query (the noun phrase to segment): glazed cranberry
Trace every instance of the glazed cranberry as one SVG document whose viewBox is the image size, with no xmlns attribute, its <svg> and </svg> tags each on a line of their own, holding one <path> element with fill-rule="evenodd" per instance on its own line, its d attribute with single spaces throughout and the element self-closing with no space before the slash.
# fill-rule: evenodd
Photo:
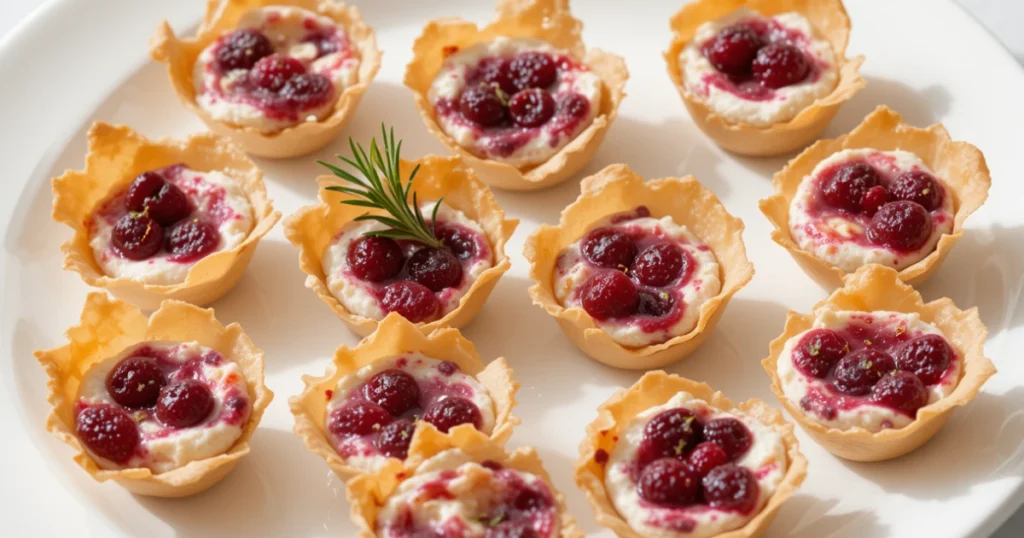
<svg viewBox="0 0 1024 538">
<path fill-rule="evenodd" d="M 833 373 L 833 385 L 839 391 L 848 395 L 859 396 L 868 394 L 876 383 L 887 373 L 895 369 L 895 362 L 892 357 L 881 351 L 871 348 L 865 348 L 849 354 L 838 362 Z"/>
<path fill-rule="evenodd" d="M 330 431 L 336 435 L 368 435 L 378 430 L 392 421 L 392 416 L 382 408 L 370 402 L 356 401 L 347 404 L 331 414 L 329 427 Z"/>
<path fill-rule="evenodd" d="M 455 373 L 460 371 L 459 366 L 455 363 L 451 361 L 443 361 L 438 364 L 437 369 L 442 375 L 446 376 L 450 376 Z"/>
<path fill-rule="evenodd" d="M 76 433 L 78 437 L 87 448 L 99 457 L 121 464 L 126 463 L 135 452 L 141 439 L 136 423 L 121 409 L 105 405 L 87 407 L 77 414 L 75 421 Z"/>
<path fill-rule="evenodd" d="M 862 199 L 861 204 L 862 211 L 867 215 L 872 216 L 885 204 L 889 201 L 889 193 L 884 186 L 876 185 L 868 190 Z"/>
<path fill-rule="evenodd" d="M 593 264 L 601 267 L 613 269 L 622 269 L 630 267 L 636 257 L 637 251 L 636 245 L 627 235 L 610 228 L 601 228 L 592 232 L 583 240 L 581 248 L 584 257 Z"/>
<path fill-rule="evenodd" d="M 456 287 L 461 283 L 463 275 L 463 268 L 458 258 L 452 251 L 445 248 L 436 248 L 426 247 L 416 251 L 410 256 L 407 268 L 410 279 L 422 285 L 435 292 L 439 292 L 447 288 Z"/>
<path fill-rule="evenodd" d="M 388 369 L 374 375 L 365 386 L 365 397 L 393 415 L 398 416 L 418 405 L 420 394 L 420 387 L 416 380 L 408 373 L 398 369 Z"/>
<path fill-rule="evenodd" d="M 660 243 L 646 248 L 638 255 L 631 269 L 632 276 L 642 284 L 655 287 L 665 286 L 688 272 L 690 263 L 689 256 L 676 246 L 668 243 Z"/>
<path fill-rule="evenodd" d="M 854 212 L 861 211 L 864 197 L 870 189 L 880 184 L 881 179 L 877 171 L 870 165 L 860 162 L 856 162 L 842 166 L 823 182 L 822 193 L 828 204 L 834 207 Z"/>
<path fill-rule="evenodd" d="M 288 56 L 273 54 L 259 60 L 249 73 L 249 79 L 256 87 L 273 92 L 279 92 L 288 81 L 298 75 L 305 73 L 305 68 L 299 60 Z"/>
<path fill-rule="evenodd" d="M 821 379 L 826 377 L 833 366 L 849 352 L 849 344 L 841 335 L 834 331 L 827 329 L 814 329 L 805 335 L 795 348 L 792 355 L 793 361 L 797 369 L 806 375 Z"/>
<path fill-rule="evenodd" d="M 560 117 L 580 120 L 588 115 L 590 108 L 590 103 L 582 94 L 572 93 L 559 98 L 556 114 Z"/>
<path fill-rule="evenodd" d="M 515 87 L 520 90 L 535 88 L 546 88 L 552 85 L 557 77 L 557 67 L 552 58 L 547 54 L 539 52 L 526 52 L 513 59 L 509 65 L 510 76 Z"/>
<path fill-rule="evenodd" d="M 745 425 L 737 419 L 725 417 L 711 420 L 704 424 L 704 440 L 716 444 L 722 448 L 730 460 L 734 461 L 742 457 L 749 449 L 752 443 L 752 435 Z"/>
<path fill-rule="evenodd" d="M 640 497 L 649 502 L 661 505 L 683 506 L 695 503 L 699 495 L 701 478 L 685 463 L 675 458 L 663 458 L 655 461 L 643 469 L 637 481 L 637 487 Z"/>
<path fill-rule="evenodd" d="M 926 385 L 932 385 L 940 382 L 950 363 L 953 359 L 953 351 L 942 336 L 933 334 L 923 336 L 906 343 L 896 350 L 895 355 L 896 365 L 902 370 L 914 373 Z"/>
<path fill-rule="evenodd" d="M 127 408 L 136 409 L 151 407 L 155 405 L 161 389 L 167 381 L 156 360 L 142 355 L 121 360 L 108 375 L 106 381 L 106 389 L 115 402 Z"/>
<path fill-rule="evenodd" d="M 482 416 L 478 407 L 468 399 L 452 396 L 434 401 L 427 409 L 422 419 L 434 425 L 440 432 L 447 433 L 453 427 L 463 424 L 471 424 L 478 429 L 482 426 Z"/>
<path fill-rule="evenodd" d="M 273 53 L 273 45 L 267 37 L 256 29 L 242 29 L 232 32 L 215 51 L 215 63 L 220 70 L 225 72 L 236 69 L 249 69 L 255 65 L 257 61 Z"/>
<path fill-rule="evenodd" d="M 333 96 L 334 88 L 331 81 L 322 75 L 314 73 L 303 73 L 290 78 L 283 86 L 279 93 L 288 105 L 301 109 L 313 108 L 324 104 Z"/>
<path fill-rule="evenodd" d="M 187 217 L 191 210 L 189 202 L 185 194 L 176 186 L 166 181 L 157 172 L 149 171 L 141 174 L 129 186 L 125 200 L 127 209 L 132 212 L 145 213 L 159 223 L 165 226 Z"/>
<path fill-rule="evenodd" d="M 532 489 L 522 489 L 515 497 L 512 504 L 515 510 L 521 513 L 529 513 L 548 508 L 553 501 L 549 497 L 540 491 Z"/>
<path fill-rule="evenodd" d="M 439 301 L 432 291 L 419 283 L 405 280 L 389 284 L 384 288 L 381 303 L 382 308 L 387 312 L 396 312 L 409 321 L 414 323 L 427 322 L 437 317 L 441 308 Z"/>
<path fill-rule="evenodd" d="M 487 528 L 483 538 L 540 538 L 540 534 L 532 528 L 528 522 L 524 521 L 504 521 L 492 527 Z"/>
<path fill-rule="evenodd" d="M 465 90 L 459 98 L 459 109 L 468 120 L 482 127 L 494 126 L 502 122 L 505 116 L 505 104 L 493 85 L 480 85 Z"/>
<path fill-rule="evenodd" d="M 220 240 L 219 232 L 215 226 L 210 223 L 194 219 L 178 223 L 173 227 L 167 235 L 166 244 L 166 249 L 175 257 L 193 260 L 201 258 L 216 250 Z"/>
<path fill-rule="evenodd" d="M 338 52 L 340 49 L 340 44 L 333 34 L 325 32 L 318 32 L 307 36 L 301 41 L 304 43 L 310 43 L 314 45 L 317 51 L 317 58 Z"/>
<path fill-rule="evenodd" d="M 509 113 L 514 123 L 523 127 L 537 127 L 543 125 L 555 114 L 555 103 L 553 99 L 546 91 L 538 89 L 527 89 L 514 94 L 509 102 Z"/>
<path fill-rule="evenodd" d="M 497 85 L 505 94 L 510 95 L 516 93 L 517 89 L 510 67 L 510 61 L 505 59 L 492 59 L 481 64 L 480 69 L 479 79 L 483 84 L 490 85 Z"/>
<path fill-rule="evenodd" d="M 705 46 L 703 51 L 708 60 L 718 71 L 733 77 L 743 77 L 750 74 L 752 65 L 759 49 L 765 44 L 760 35 L 751 28 L 741 25 L 736 25 L 724 29 L 720 32 Z"/>
<path fill-rule="evenodd" d="M 404 460 L 407 456 L 409 447 L 415 430 L 415 422 L 405 419 L 399 419 L 384 426 L 375 442 L 375 444 L 383 455 Z"/>
<path fill-rule="evenodd" d="M 375 282 L 380 282 L 397 276 L 403 267 L 404 256 L 400 245 L 393 239 L 384 237 L 364 236 L 352 241 L 345 256 L 353 274 L 360 279 Z"/>
<path fill-rule="evenodd" d="M 621 272 L 608 270 L 601 272 L 589 278 L 582 286 L 580 292 L 583 309 L 594 318 L 600 320 L 631 315 L 637 311 L 639 302 L 639 295 L 635 286 L 628 276 Z"/>
<path fill-rule="evenodd" d="M 703 429 L 702 425 L 693 412 L 684 408 L 674 408 L 660 413 L 654 417 L 645 425 L 642 440 L 639 448 L 640 462 L 644 463 L 665 457 L 684 458 L 686 454 L 701 442 L 703 435 Z"/>
<path fill-rule="evenodd" d="M 724 449 L 716 443 L 710 442 L 703 442 L 696 446 L 687 458 L 687 462 L 697 475 L 701 479 L 708 474 L 715 468 L 729 462 L 729 458 Z"/>
<path fill-rule="evenodd" d="M 915 374 L 905 371 L 895 371 L 884 375 L 872 389 L 871 400 L 904 413 L 911 417 L 916 416 L 917 410 L 924 406 L 928 403 L 928 393 L 924 384 Z"/>
<path fill-rule="evenodd" d="M 477 246 L 475 237 L 473 233 L 459 226 L 442 225 L 437 228 L 436 234 L 438 239 L 460 260 L 468 260 L 473 258 L 477 253 Z"/>
<path fill-rule="evenodd" d="M 664 292 L 653 293 L 646 291 L 640 291 L 638 301 L 637 314 L 658 317 L 664 316 L 672 312 L 675 305 L 675 300 L 669 292 Z"/>
<path fill-rule="evenodd" d="M 733 464 L 726 464 L 713 469 L 702 481 L 705 498 L 713 508 L 738 510 L 744 512 L 753 509 L 759 496 L 759 487 L 753 472 L 744 467 Z"/>
<path fill-rule="evenodd" d="M 807 58 L 801 50 L 794 46 L 785 44 L 773 43 L 759 49 L 751 67 L 751 73 L 762 85 L 768 88 L 776 89 L 798 83 L 804 80 L 810 72 L 810 64 Z"/>
<path fill-rule="evenodd" d="M 918 170 L 913 170 L 899 175 L 894 181 L 891 187 L 892 197 L 897 200 L 905 200 L 914 202 L 922 206 L 928 211 L 933 211 L 941 206 L 943 199 L 943 189 L 932 176 L 926 172 Z"/>
<path fill-rule="evenodd" d="M 932 231 L 932 219 L 927 210 L 919 204 L 909 201 L 896 201 L 884 205 L 872 218 L 869 224 L 867 236 L 872 242 L 898 250 L 911 251 L 919 249 L 927 243 Z"/>
<path fill-rule="evenodd" d="M 203 383 L 195 380 L 185 380 L 164 386 L 159 395 L 156 410 L 156 416 L 164 424 L 172 427 L 183 428 L 194 426 L 206 419 L 213 410 L 215 401 L 210 389 Z"/>
<path fill-rule="evenodd" d="M 162 226 L 150 217 L 140 214 L 129 214 L 118 219 L 112 230 L 111 240 L 115 251 L 123 257 L 132 260 L 143 260 L 156 254 L 160 249 L 164 240 L 164 232 Z"/>
</svg>

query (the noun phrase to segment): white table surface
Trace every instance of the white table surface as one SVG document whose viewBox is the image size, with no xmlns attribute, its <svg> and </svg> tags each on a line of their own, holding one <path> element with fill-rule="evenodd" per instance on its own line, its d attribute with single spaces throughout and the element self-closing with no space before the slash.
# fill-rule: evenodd
<svg viewBox="0 0 1024 538">
<path fill-rule="evenodd" d="M 955 0 L 972 15 L 984 24 L 1001 40 L 1020 62 L 1024 65 L 1024 32 L 1020 32 L 1020 22 L 1024 20 L 1024 0 Z M 0 41 L 36 8 L 43 4 L 46 0 L 1 0 L 0 5 Z M 1024 536 L 1024 508 L 1021 508 L 1005 523 L 991 538 L 1019 538 Z M 892 1 L 890 0 L 870 0 L 874 1 Z"/>
</svg>

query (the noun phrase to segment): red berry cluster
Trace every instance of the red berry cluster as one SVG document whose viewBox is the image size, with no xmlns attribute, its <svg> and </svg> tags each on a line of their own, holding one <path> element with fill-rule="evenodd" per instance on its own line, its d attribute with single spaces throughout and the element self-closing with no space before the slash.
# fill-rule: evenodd
<svg viewBox="0 0 1024 538">
<path fill-rule="evenodd" d="M 772 42 L 766 35 L 749 25 L 741 23 L 725 28 L 702 46 L 702 53 L 716 69 L 737 82 L 752 80 L 771 90 L 799 83 L 806 79 L 812 70 L 812 63 L 800 48 L 792 44 L 783 42 Z"/>
</svg>

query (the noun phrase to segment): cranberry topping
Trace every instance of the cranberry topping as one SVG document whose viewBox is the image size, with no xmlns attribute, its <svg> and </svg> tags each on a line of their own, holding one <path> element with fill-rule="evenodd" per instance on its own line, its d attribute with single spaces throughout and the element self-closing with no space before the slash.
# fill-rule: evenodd
<svg viewBox="0 0 1024 538">
<path fill-rule="evenodd" d="M 689 256 L 676 246 L 668 243 L 660 243 L 645 248 L 637 257 L 631 269 L 632 276 L 642 284 L 657 287 L 666 286 L 681 276 L 688 273 L 691 265 Z"/>
<path fill-rule="evenodd" d="M 895 362 L 892 357 L 881 351 L 871 348 L 866 348 L 851 353 L 839 361 L 833 373 L 833 386 L 840 392 L 854 396 L 862 396 L 868 394 L 873 386 L 887 373 L 895 369 Z"/>
<path fill-rule="evenodd" d="M 330 431 L 336 435 L 368 435 L 378 430 L 392 421 L 392 416 L 382 408 L 370 402 L 356 401 L 347 404 L 331 414 L 329 426 Z"/>
<path fill-rule="evenodd" d="M 650 420 L 645 426 L 642 440 L 639 449 L 639 457 L 641 464 L 665 457 L 683 458 L 687 452 L 701 442 L 703 435 L 703 426 L 692 411 L 684 408 L 675 408 L 661 412 Z"/>
<path fill-rule="evenodd" d="M 633 241 L 627 235 L 610 228 L 602 228 L 593 231 L 582 241 L 581 250 L 584 257 L 593 264 L 601 267 L 613 269 L 623 269 L 631 266 L 637 254 L 637 248 Z"/>
<path fill-rule="evenodd" d="M 543 125 L 555 114 L 555 103 L 549 92 L 534 88 L 521 91 L 515 94 L 509 102 L 509 113 L 514 123 L 523 127 L 537 127 Z"/>
<path fill-rule="evenodd" d="M 280 90 L 280 95 L 287 105 L 301 109 L 307 109 L 317 107 L 327 102 L 333 94 L 334 88 L 330 80 L 322 75 L 314 73 L 303 73 L 290 78 Z"/>
<path fill-rule="evenodd" d="M 950 363 L 953 359 L 953 351 L 942 336 L 932 334 L 919 337 L 906 343 L 896 350 L 895 355 L 896 364 L 899 368 L 913 373 L 926 385 L 932 385 L 940 382 Z"/>
<path fill-rule="evenodd" d="M 455 363 L 451 361 L 443 361 L 438 364 L 437 369 L 441 374 L 446 376 L 450 376 L 459 371 L 460 371 L 459 366 Z"/>
<path fill-rule="evenodd" d="M 304 43 L 312 43 L 317 50 L 317 58 L 338 52 L 340 49 L 340 44 L 333 34 L 328 32 L 318 32 L 307 36 L 301 41 Z"/>
<path fill-rule="evenodd" d="M 718 71 L 733 77 L 744 77 L 750 75 L 752 64 L 759 50 L 764 44 L 762 38 L 756 31 L 749 27 L 742 25 L 734 25 L 724 29 L 705 45 L 703 52 L 710 62 Z"/>
<path fill-rule="evenodd" d="M 164 232 L 160 224 L 150 217 L 140 214 L 129 214 L 118 219 L 112 230 L 111 240 L 115 251 L 121 256 L 130 260 L 143 260 L 152 256 L 159 252 L 164 240 Z"/>
<path fill-rule="evenodd" d="M 637 481 L 637 486 L 640 497 L 649 502 L 662 505 L 684 506 L 696 502 L 700 489 L 701 477 L 685 463 L 675 458 L 663 458 L 655 461 L 643 469 Z"/>
<path fill-rule="evenodd" d="M 639 300 L 639 295 L 635 286 L 628 276 L 619 271 L 608 270 L 598 273 L 587 280 L 580 289 L 582 308 L 595 319 L 602 320 L 629 315 L 637 311 Z"/>
<path fill-rule="evenodd" d="M 759 496 L 759 489 L 754 473 L 745 467 L 732 464 L 726 464 L 713 469 L 702 481 L 705 498 L 711 506 L 716 508 L 738 510 L 742 512 L 746 512 L 753 509 Z"/>
<path fill-rule="evenodd" d="M 892 197 L 897 200 L 905 200 L 917 203 L 929 211 L 937 210 L 941 205 L 943 200 L 943 189 L 934 178 L 926 172 L 918 170 L 912 170 L 899 175 L 893 182 L 891 188 Z"/>
<path fill-rule="evenodd" d="M 734 461 L 742 457 L 750 448 L 752 444 L 752 434 L 742 422 L 734 418 L 724 417 L 710 420 L 704 424 L 704 440 L 718 445 L 723 449 L 730 460 Z"/>
<path fill-rule="evenodd" d="M 195 260 L 203 257 L 216 250 L 220 241 L 220 236 L 216 227 L 208 222 L 194 219 L 182 222 L 173 227 L 167 235 L 166 248 L 173 256 L 186 260 Z"/>
<path fill-rule="evenodd" d="M 354 275 L 360 279 L 375 282 L 380 282 L 397 276 L 403 267 L 404 257 L 401 247 L 394 239 L 384 237 L 364 236 L 352 241 L 346 255 L 347 261 Z"/>
<path fill-rule="evenodd" d="M 540 535 L 525 521 L 506 521 L 486 529 L 484 538 L 540 538 Z"/>
<path fill-rule="evenodd" d="M 279 92 L 288 81 L 297 76 L 305 73 L 305 66 L 298 60 L 289 56 L 274 54 L 259 60 L 248 74 L 250 80 L 256 87 L 273 92 Z"/>
<path fill-rule="evenodd" d="M 101 405 L 84 408 L 76 417 L 75 424 L 77 436 L 88 449 L 98 456 L 119 464 L 126 463 L 134 453 L 140 441 L 140 435 L 136 423 L 121 409 L 106 405 Z"/>
<path fill-rule="evenodd" d="M 880 185 L 881 179 L 877 171 L 870 165 L 860 162 L 854 162 L 842 166 L 830 177 L 825 180 L 822 186 L 822 193 L 826 201 L 834 207 L 854 212 L 861 210 L 864 197 L 872 187 Z"/>
<path fill-rule="evenodd" d="M 675 300 L 669 292 L 662 292 L 654 293 L 646 291 L 639 291 L 638 301 L 637 314 L 657 317 L 661 317 L 671 313 L 675 306 Z"/>
<path fill-rule="evenodd" d="M 927 243 L 932 231 L 932 218 L 925 208 L 914 202 L 901 200 L 883 205 L 872 218 L 868 228 L 867 238 L 874 243 L 884 245 L 897 250 L 911 251 L 919 249 Z"/>
<path fill-rule="evenodd" d="M 106 381 L 106 389 L 114 401 L 127 408 L 136 409 L 151 407 L 155 405 L 161 389 L 167 382 L 156 360 L 151 357 L 137 356 L 121 360 L 108 375 Z"/>
<path fill-rule="evenodd" d="M 249 69 L 255 65 L 257 61 L 273 53 L 273 45 L 265 35 L 254 29 L 243 29 L 232 32 L 215 51 L 215 63 L 220 70 L 224 72 L 236 69 Z"/>
<path fill-rule="evenodd" d="M 410 281 L 399 281 L 386 285 L 381 300 L 381 306 L 387 312 L 396 312 L 411 322 L 415 323 L 426 322 L 435 318 L 439 314 L 441 307 L 437 298 L 431 290 L 421 284 Z"/>
<path fill-rule="evenodd" d="M 164 180 L 164 178 L 154 171 L 149 171 L 141 174 L 132 182 L 128 189 L 125 201 L 126 208 L 130 211 L 140 213 L 144 212 L 150 217 L 162 225 L 169 225 L 188 216 L 191 211 L 189 202 L 185 194 L 176 186 Z"/>
<path fill-rule="evenodd" d="M 440 432 L 447 433 L 453 427 L 463 424 L 471 424 L 478 429 L 482 426 L 482 416 L 478 407 L 468 399 L 452 396 L 434 401 L 424 413 L 423 420 L 434 425 Z"/>
<path fill-rule="evenodd" d="M 365 386 L 365 394 L 368 400 L 378 405 L 393 415 L 398 416 L 418 405 L 420 394 L 420 387 L 416 380 L 408 373 L 398 369 L 388 369 L 374 375 Z"/>
<path fill-rule="evenodd" d="M 410 256 L 407 268 L 410 279 L 420 284 L 435 292 L 439 292 L 450 287 L 456 287 L 461 283 L 463 275 L 463 268 L 457 256 L 451 251 L 445 248 L 436 248 L 426 247 L 418 250 Z"/>
<path fill-rule="evenodd" d="M 729 458 L 724 449 L 716 443 L 710 442 L 702 442 L 694 448 L 687 459 L 688 464 L 701 479 L 712 471 L 715 468 L 729 462 Z"/>
<path fill-rule="evenodd" d="M 534 512 L 548 508 L 551 504 L 551 499 L 544 493 L 540 491 L 532 489 L 521 489 L 515 496 L 512 505 L 515 510 L 522 514 Z"/>
<path fill-rule="evenodd" d="M 480 64 L 479 80 L 486 85 L 492 85 L 496 84 L 505 94 L 510 95 L 516 93 L 517 89 L 516 85 L 512 78 L 512 73 L 510 67 L 510 61 L 505 59 L 498 58 L 486 60 Z"/>
<path fill-rule="evenodd" d="M 578 120 L 586 117 L 590 109 L 590 103 L 585 97 L 577 93 L 573 93 L 562 96 L 558 101 L 556 114 L 560 117 L 568 119 L 574 119 Z"/>
<path fill-rule="evenodd" d="M 458 226 L 452 226 L 438 225 L 436 232 L 437 237 L 459 260 L 468 260 L 477 255 L 477 244 L 473 233 Z"/>
<path fill-rule="evenodd" d="M 889 193 L 886 188 L 880 185 L 876 185 L 868 190 L 862 199 L 861 204 L 861 208 L 867 215 L 872 216 L 885 204 L 889 201 Z"/>
<path fill-rule="evenodd" d="M 916 416 L 916 411 L 928 403 L 928 394 L 924 383 L 914 374 L 904 371 L 895 371 L 884 375 L 872 389 L 871 400 L 904 413 L 911 417 Z"/>
<path fill-rule="evenodd" d="M 799 48 L 787 44 L 773 43 L 759 49 L 753 62 L 751 68 L 752 75 L 765 87 L 776 89 L 798 83 L 806 79 L 812 69 L 807 58 Z"/>
<path fill-rule="evenodd" d="M 505 104 L 496 87 L 492 85 L 479 85 L 465 90 L 459 98 L 459 109 L 468 120 L 482 127 L 494 126 L 502 122 L 505 117 Z"/>
<path fill-rule="evenodd" d="M 383 455 L 404 460 L 407 456 L 415 429 L 415 422 L 405 419 L 399 419 L 384 426 L 375 442 L 377 448 Z"/>
<path fill-rule="evenodd" d="M 214 408 L 215 400 L 210 390 L 204 383 L 194 380 L 184 380 L 166 386 L 161 389 L 156 408 L 156 416 L 164 424 L 172 427 L 183 428 L 190 427 L 198 424 L 207 418 Z"/>
<path fill-rule="evenodd" d="M 825 329 L 815 329 L 806 334 L 793 351 L 792 357 L 794 364 L 798 370 L 806 375 L 821 379 L 825 378 L 833 367 L 849 352 L 849 344 L 842 336 L 833 330 Z"/>
<path fill-rule="evenodd" d="M 546 88 L 552 85 L 557 77 L 557 68 L 555 62 L 548 54 L 539 52 L 526 52 L 513 59 L 509 65 L 510 77 L 516 89 L 521 90 L 536 88 Z"/>
</svg>

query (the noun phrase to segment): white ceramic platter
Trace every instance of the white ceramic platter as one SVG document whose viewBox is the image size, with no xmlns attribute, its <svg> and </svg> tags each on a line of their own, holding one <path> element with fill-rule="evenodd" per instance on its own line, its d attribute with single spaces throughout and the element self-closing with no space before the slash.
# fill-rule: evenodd
<svg viewBox="0 0 1024 538">
<path fill-rule="evenodd" d="M 267 382 L 277 395 L 253 440 L 252 452 L 220 486 L 189 500 L 158 500 L 132 496 L 113 484 L 97 484 L 70 460 L 70 451 L 44 431 L 44 376 L 31 351 L 60 344 L 64 329 L 77 320 L 87 288 L 76 275 L 62 271 L 59 245 L 70 232 L 50 220 L 50 179 L 66 168 L 83 166 L 85 129 L 94 120 L 126 123 L 151 136 L 180 136 L 203 128 L 175 99 L 163 69 L 146 57 L 147 37 L 162 17 L 184 31 L 199 21 L 204 1 L 53 0 L 0 45 L 0 221 L 4 227 L 0 314 L 0 423 L 4 426 L 0 451 L 0 519 L 8 536 L 274 536 L 353 536 L 342 484 L 293 434 L 286 399 L 300 390 L 302 373 L 322 373 L 335 346 L 358 341 L 304 285 L 296 254 L 277 228 L 263 241 L 239 287 L 214 306 L 222 322 L 238 321 L 267 353 Z M 956 139 L 968 140 L 984 150 L 994 177 L 990 200 L 968 223 L 966 232 L 939 273 L 921 290 L 928 300 L 949 295 L 960 307 L 978 306 L 992 334 L 986 350 L 1001 370 L 968 408 L 958 411 L 938 437 L 913 455 L 878 465 L 838 461 L 801 434 L 810 467 L 805 487 L 784 506 L 768 537 L 985 537 L 1022 502 L 1024 417 L 1023 311 L 1018 308 L 1024 267 L 1024 167 L 1020 163 L 1024 117 L 1024 74 L 1007 53 L 967 15 L 948 1 L 848 1 L 853 23 L 852 54 L 865 54 L 867 87 L 842 109 L 827 134 L 845 133 L 878 104 L 889 104 L 915 125 L 943 122 Z M 741 159 L 717 149 L 694 127 L 665 72 L 661 54 L 669 42 L 668 19 L 681 1 L 575 0 L 587 43 L 624 55 L 632 74 L 619 118 L 586 174 L 622 161 L 646 177 L 694 174 L 746 222 L 745 242 L 758 274 L 729 306 L 718 328 L 700 350 L 670 370 L 711 384 L 736 400 L 756 396 L 775 403 L 759 363 L 790 308 L 804 311 L 825 296 L 769 238 L 769 225 L 756 203 L 770 192 L 770 177 L 786 159 Z M 548 316 L 529 302 L 521 244 L 540 222 L 555 222 L 561 209 L 579 194 L 574 180 L 551 190 L 527 194 L 497 193 L 501 205 L 522 222 L 508 249 L 514 261 L 479 318 L 465 331 L 485 357 L 507 356 L 523 386 L 518 413 L 524 419 L 511 444 L 536 446 L 588 536 L 607 538 L 570 476 L 582 430 L 602 401 L 640 375 L 599 366 L 576 351 Z M 367 141 L 383 121 L 396 126 L 409 158 L 446 150 L 426 133 L 401 78 L 412 41 L 428 18 L 452 16 L 489 21 L 489 0 L 427 1 L 359 0 L 385 54 L 383 68 L 344 135 Z M 320 172 L 310 157 L 288 162 L 261 160 L 276 206 L 286 214 L 316 199 L 313 177 Z M 319 157 L 343 150 L 341 137 Z"/>
</svg>

